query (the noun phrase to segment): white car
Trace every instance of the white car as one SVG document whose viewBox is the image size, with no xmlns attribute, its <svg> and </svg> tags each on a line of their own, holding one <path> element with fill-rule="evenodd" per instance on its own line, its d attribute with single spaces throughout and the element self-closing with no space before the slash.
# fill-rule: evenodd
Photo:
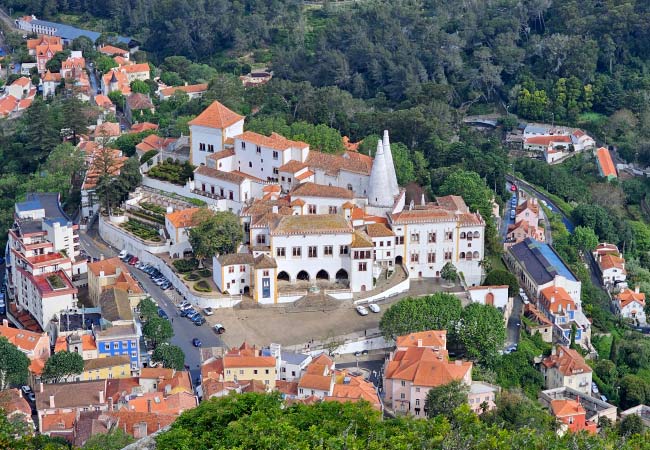
<svg viewBox="0 0 650 450">
<path fill-rule="evenodd" d="M 365 316 L 369 314 L 368 309 L 361 305 L 357 305 L 356 307 L 356 311 L 362 316 Z"/>
<path fill-rule="evenodd" d="M 121 260 L 122 259 L 127 255 L 127 251 L 123 249 L 119 254 L 118 256 Z"/>
<path fill-rule="evenodd" d="M 379 306 L 376 304 L 372 303 L 368 305 L 368 308 L 371 312 L 375 313 L 379 313 L 381 310 Z"/>
<path fill-rule="evenodd" d="M 210 316 L 214 314 L 213 309 L 214 308 L 208 307 L 207 307 L 203 309 L 203 311 L 206 316 Z"/>
</svg>

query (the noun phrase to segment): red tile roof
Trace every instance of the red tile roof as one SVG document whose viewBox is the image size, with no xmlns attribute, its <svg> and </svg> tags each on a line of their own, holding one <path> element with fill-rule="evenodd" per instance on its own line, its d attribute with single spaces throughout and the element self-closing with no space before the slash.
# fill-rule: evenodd
<svg viewBox="0 0 650 450">
<path fill-rule="evenodd" d="M 131 133 L 138 133 L 151 130 L 158 130 L 159 126 L 156 124 L 148 122 L 144 122 L 142 123 L 138 123 L 133 125 L 129 131 Z"/>
<path fill-rule="evenodd" d="M 73 428 L 76 417 L 76 412 L 58 412 L 42 416 L 42 429 L 38 431 L 43 433 L 50 432 L 60 431 L 65 430 L 70 430 Z"/>
<path fill-rule="evenodd" d="M 555 313 L 563 312 L 571 310 L 576 310 L 576 306 L 574 301 L 564 288 L 560 287 L 550 286 L 540 291 L 541 296 L 540 301 L 544 306 L 546 310 Z"/>
<path fill-rule="evenodd" d="M 226 128 L 244 119 L 244 117 L 234 112 L 226 107 L 218 101 L 215 101 L 201 113 L 187 124 L 192 125 L 221 129 Z"/>
<path fill-rule="evenodd" d="M 166 219 L 176 228 L 183 228 L 197 226 L 194 217 L 195 213 L 199 211 L 199 208 L 189 208 L 185 209 L 166 214 Z"/>
<path fill-rule="evenodd" d="M 472 369 L 472 362 L 458 360 L 451 362 L 447 361 L 446 355 L 442 355 L 429 348 L 421 347 L 410 347 L 404 351 L 397 351 L 386 367 L 384 376 L 388 379 L 407 380 L 412 382 L 416 386 L 422 386 L 433 387 L 443 385 L 455 380 L 463 380 Z"/>
<path fill-rule="evenodd" d="M 203 92 L 207 91 L 208 87 L 208 83 L 203 83 L 199 84 L 189 85 L 183 86 L 169 87 L 161 89 L 160 92 L 164 97 L 168 97 L 172 95 L 178 91 L 184 92 L 188 94 Z"/>
<path fill-rule="evenodd" d="M 590 367 L 585 362 L 583 357 L 576 351 L 565 346 L 557 345 L 555 355 L 551 355 L 543 360 L 542 363 L 547 369 L 554 368 L 558 370 L 563 376 L 570 376 L 583 373 L 591 373 L 592 371 Z"/>
<path fill-rule="evenodd" d="M 625 259 L 611 254 L 606 254 L 601 257 L 599 263 L 601 270 L 605 270 L 615 268 L 625 271 Z"/>
<path fill-rule="evenodd" d="M 150 72 L 150 67 L 148 63 L 142 63 L 138 64 L 132 64 L 124 66 L 121 69 L 126 73 Z"/>
<path fill-rule="evenodd" d="M 408 347 L 436 347 L 440 349 L 446 349 L 446 330 L 430 330 L 428 331 L 417 332 L 402 336 L 398 336 L 395 344 L 397 348 Z"/>
<path fill-rule="evenodd" d="M 304 148 L 309 146 L 305 142 L 299 141 L 292 141 L 277 133 L 273 133 L 269 136 L 264 135 L 250 131 L 246 131 L 242 134 L 234 137 L 234 138 L 257 145 L 281 151 L 293 148 Z"/>
<path fill-rule="evenodd" d="M 108 109 L 114 106 L 112 102 L 109 97 L 105 96 L 106 95 L 97 94 L 94 98 L 95 103 L 99 106 L 103 108 Z"/>
<path fill-rule="evenodd" d="M 353 192 L 347 189 L 334 186 L 321 185 L 309 182 L 305 182 L 297 186 L 290 192 L 293 197 L 303 196 L 314 197 L 353 199 Z"/>
<path fill-rule="evenodd" d="M 25 415 L 31 419 L 31 408 L 28 402 L 22 395 L 21 391 L 19 389 L 11 388 L 0 391 L 0 407 L 4 412 L 6 416 L 11 416 L 12 414 L 17 412 Z"/>
<path fill-rule="evenodd" d="M 637 292 L 633 290 L 627 288 L 620 291 L 615 297 L 619 302 L 621 308 L 624 308 L 630 304 L 635 302 L 643 306 L 645 305 L 645 294 L 641 292 Z"/>
<path fill-rule="evenodd" d="M 342 155 L 335 155 L 311 150 L 307 158 L 306 163 L 311 169 L 319 169 L 323 170 L 328 174 L 337 175 L 341 170 L 364 175 L 369 175 L 372 168 L 373 159 L 369 156 L 354 152 L 346 152 Z"/>
<path fill-rule="evenodd" d="M 579 415 L 586 414 L 586 411 L 578 401 L 570 399 L 564 399 L 560 400 L 551 400 L 551 409 L 555 417 L 563 417 Z"/>
<path fill-rule="evenodd" d="M 298 386 L 299 388 L 320 390 L 323 391 L 329 391 L 333 381 L 332 375 L 320 375 L 305 373 L 300 379 Z"/>
<path fill-rule="evenodd" d="M 570 136 L 562 135 L 545 135 L 541 136 L 532 136 L 525 139 L 525 143 L 528 144 L 544 145 L 547 146 L 553 143 L 571 143 L 571 139 Z"/>
<path fill-rule="evenodd" d="M 602 173 L 604 177 L 616 177 L 617 173 L 609 151 L 607 148 L 602 147 L 597 150 L 596 154 L 599 165 Z"/>
<path fill-rule="evenodd" d="M 114 55 L 122 55 L 130 53 L 128 52 L 130 51 L 126 50 L 113 46 L 109 45 L 104 45 L 98 49 L 99 52 L 105 54 L 113 56 Z"/>
</svg>

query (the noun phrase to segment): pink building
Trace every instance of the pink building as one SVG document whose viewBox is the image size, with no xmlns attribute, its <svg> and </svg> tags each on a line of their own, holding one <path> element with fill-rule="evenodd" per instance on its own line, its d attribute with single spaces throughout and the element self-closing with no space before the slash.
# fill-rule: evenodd
<svg viewBox="0 0 650 450">
<path fill-rule="evenodd" d="M 472 362 L 458 360 L 450 362 L 447 355 L 446 344 L 446 331 L 432 330 L 398 337 L 396 341 L 396 350 L 390 354 L 385 367 L 384 387 L 385 391 L 385 401 L 397 413 L 425 416 L 425 400 L 428 392 L 431 388 L 441 386 L 456 380 L 460 380 L 469 386 L 472 384 L 471 374 Z"/>
</svg>

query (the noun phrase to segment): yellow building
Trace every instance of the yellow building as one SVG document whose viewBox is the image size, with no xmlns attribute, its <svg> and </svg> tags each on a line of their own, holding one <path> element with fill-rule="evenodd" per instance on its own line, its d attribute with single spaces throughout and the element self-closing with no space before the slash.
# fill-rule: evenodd
<svg viewBox="0 0 650 450">
<path fill-rule="evenodd" d="M 253 346 L 243 343 L 239 349 L 235 348 L 227 351 L 222 358 L 204 363 L 204 371 L 209 371 L 208 365 L 214 365 L 213 372 L 211 378 L 219 379 L 223 375 L 223 381 L 236 383 L 242 381 L 254 380 L 259 381 L 265 385 L 267 390 L 271 390 L 275 389 L 275 382 L 277 377 L 276 358 L 272 356 L 263 354 L 262 351 Z"/>
<path fill-rule="evenodd" d="M 140 299 L 144 298 L 146 295 L 137 282 L 129 272 L 127 267 L 118 257 L 114 257 L 88 264 L 88 290 L 90 299 L 94 306 L 99 306 L 99 301 L 103 291 L 111 287 L 128 293 L 129 299 L 135 307 L 138 304 Z"/>
<path fill-rule="evenodd" d="M 121 355 L 119 356 L 111 356 L 102 358 L 98 358 L 84 361 L 84 371 L 78 377 L 78 381 L 86 381 L 119 378 L 127 378 L 131 377 L 131 368 L 129 355 Z"/>
</svg>

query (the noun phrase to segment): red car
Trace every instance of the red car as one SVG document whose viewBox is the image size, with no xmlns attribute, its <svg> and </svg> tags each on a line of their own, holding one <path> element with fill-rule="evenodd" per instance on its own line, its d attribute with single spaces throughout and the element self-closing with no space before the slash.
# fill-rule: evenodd
<svg viewBox="0 0 650 450">
<path fill-rule="evenodd" d="M 128 262 L 128 264 L 133 266 L 140 260 L 135 256 L 131 258 Z"/>
<path fill-rule="evenodd" d="M 511 191 L 517 191 L 517 189 L 516 185 L 512 184 L 514 185 L 511 185 Z"/>
</svg>

